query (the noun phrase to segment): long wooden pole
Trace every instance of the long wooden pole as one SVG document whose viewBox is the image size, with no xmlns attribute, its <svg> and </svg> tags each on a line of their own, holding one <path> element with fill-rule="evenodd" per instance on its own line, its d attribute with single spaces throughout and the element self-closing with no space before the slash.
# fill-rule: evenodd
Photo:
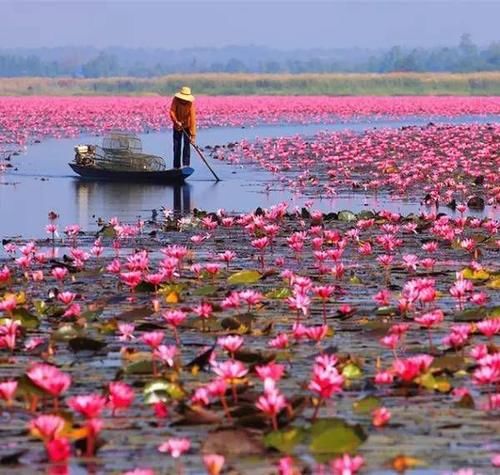
<svg viewBox="0 0 500 475">
<path fill-rule="evenodd" d="M 205 158 L 203 154 L 199 148 L 196 144 L 192 142 L 190 137 L 184 129 L 183 128 L 183 132 L 188 140 L 190 141 L 190 143 L 196 151 L 213 175 L 216 181 L 221 181 L 209 164 Z"/>
</svg>

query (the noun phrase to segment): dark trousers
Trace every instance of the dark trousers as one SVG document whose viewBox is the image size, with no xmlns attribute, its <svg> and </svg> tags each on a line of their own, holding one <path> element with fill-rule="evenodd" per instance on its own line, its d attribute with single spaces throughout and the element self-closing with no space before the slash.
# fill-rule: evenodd
<svg viewBox="0 0 500 475">
<path fill-rule="evenodd" d="M 174 157 L 173 164 L 174 168 L 180 168 L 181 164 L 181 147 L 182 149 L 182 166 L 190 166 L 190 135 L 188 129 L 180 130 L 176 130 L 174 127 L 173 132 L 173 149 Z"/>
</svg>

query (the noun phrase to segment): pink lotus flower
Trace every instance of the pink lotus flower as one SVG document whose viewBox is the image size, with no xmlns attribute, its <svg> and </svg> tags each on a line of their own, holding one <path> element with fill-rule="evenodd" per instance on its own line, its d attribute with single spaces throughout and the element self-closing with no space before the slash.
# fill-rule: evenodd
<svg viewBox="0 0 500 475">
<path fill-rule="evenodd" d="M 36 363 L 25 373 L 31 381 L 37 386 L 51 395 L 55 397 L 60 395 L 68 389 L 71 383 L 71 377 L 54 366 L 42 363 Z"/>
<path fill-rule="evenodd" d="M 18 382 L 16 381 L 7 381 L 0 383 L 0 398 L 4 399 L 7 403 L 7 405 L 11 405 L 18 386 Z"/>
<path fill-rule="evenodd" d="M 70 457 L 71 453 L 71 446 L 69 440 L 66 438 L 56 438 L 46 442 L 46 448 L 48 457 L 51 462 L 56 463 L 65 462 Z"/>
<path fill-rule="evenodd" d="M 54 415 L 39 415 L 34 419 L 30 421 L 29 426 L 30 430 L 34 432 L 42 438 L 43 440 L 48 441 L 55 439 L 63 431 L 65 424 L 64 418 Z"/>
<path fill-rule="evenodd" d="M 194 307 L 193 307 L 192 311 L 200 318 L 202 319 L 206 319 L 210 318 L 213 314 L 213 308 L 211 304 L 207 302 L 203 302 L 198 305 Z"/>
<path fill-rule="evenodd" d="M 185 438 L 170 438 L 165 442 L 158 447 L 159 452 L 169 453 L 173 458 L 178 458 L 190 449 L 191 443 L 189 439 Z"/>
<path fill-rule="evenodd" d="M 141 338 L 143 342 L 149 346 L 153 349 L 156 349 L 162 342 L 165 336 L 164 332 L 160 330 L 154 330 L 156 331 L 146 332 L 144 333 Z"/>
<path fill-rule="evenodd" d="M 67 291 L 64 292 L 60 292 L 57 296 L 58 300 L 64 304 L 66 305 L 70 305 L 74 300 L 77 294 Z"/>
<path fill-rule="evenodd" d="M 263 381 L 268 378 L 276 381 L 282 378 L 283 374 L 284 374 L 285 368 L 283 365 L 275 363 L 276 362 L 271 362 L 266 365 L 258 366 L 255 367 L 255 371 L 258 377 Z"/>
<path fill-rule="evenodd" d="M 377 427 L 381 427 L 387 424 L 391 417 L 391 413 L 388 409 L 384 407 L 379 407 L 381 408 L 376 408 L 372 413 L 372 422 L 373 426 Z"/>
<path fill-rule="evenodd" d="M 373 300 L 380 306 L 388 306 L 390 303 L 391 294 L 390 293 L 387 289 L 383 289 L 373 296 Z"/>
<path fill-rule="evenodd" d="M 477 328 L 482 334 L 491 339 L 495 335 L 500 333 L 500 319 L 496 318 L 488 319 L 476 323 Z"/>
<path fill-rule="evenodd" d="M 108 387 L 109 395 L 109 404 L 112 409 L 113 416 L 117 410 L 124 410 L 129 408 L 133 401 L 135 397 L 135 393 L 132 387 L 119 381 L 109 383 Z"/>
<path fill-rule="evenodd" d="M 168 365 L 169 367 L 173 367 L 175 362 L 175 358 L 178 352 L 177 347 L 173 345 L 159 345 L 153 352 L 154 357 Z"/>
<path fill-rule="evenodd" d="M 273 348 L 280 349 L 286 349 L 289 345 L 289 341 L 288 336 L 286 333 L 283 333 L 279 334 L 273 339 L 268 342 L 268 345 Z"/>
<path fill-rule="evenodd" d="M 233 360 L 229 360 L 222 363 L 215 363 L 212 368 L 215 373 L 226 381 L 232 384 L 236 380 L 243 378 L 248 373 L 248 369 L 241 362 Z"/>
<path fill-rule="evenodd" d="M 87 395 L 83 395 L 71 397 L 67 402 L 69 407 L 83 415 L 86 419 L 91 419 L 99 417 L 106 404 L 106 399 L 98 394 L 91 394 Z"/>
<path fill-rule="evenodd" d="M 67 276 L 68 272 L 67 268 L 61 267 L 56 267 L 52 269 L 51 273 L 53 277 L 57 280 L 62 282 L 65 278 Z"/>
<path fill-rule="evenodd" d="M 118 329 L 120 333 L 119 340 L 124 342 L 127 341 L 132 341 L 134 338 L 133 333 L 135 329 L 135 327 L 133 324 L 129 323 L 120 322 L 119 324 L 118 322 Z"/>
<path fill-rule="evenodd" d="M 234 355 L 235 352 L 239 350 L 242 345 L 243 345 L 244 341 L 243 337 L 236 335 L 230 335 L 223 337 L 219 337 L 217 341 L 218 345 L 222 347 L 225 350 Z"/>
<path fill-rule="evenodd" d="M 264 381 L 264 394 L 259 397 L 255 405 L 259 409 L 271 418 L 274 430 L 278 430 L 277 417 L 281 410 L 288 406 L 285 398 L 276 387 L 275 381 L 269 378 Z"/>
<path fill-rule="evenodd" d="M 359 471 L 359 470 L 364 463 L 364 459 L 360 456 L 351 457 L 350 455 L 344 454 L 343 456 L 334 460 L 330 464 L 331 470 L 334 475 L 352 475 Z"/>
</svg>

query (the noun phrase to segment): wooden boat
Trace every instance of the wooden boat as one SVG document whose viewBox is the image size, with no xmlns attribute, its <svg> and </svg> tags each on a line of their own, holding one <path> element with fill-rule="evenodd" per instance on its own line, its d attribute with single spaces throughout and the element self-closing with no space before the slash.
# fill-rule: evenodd
<svg viewBox="0 0 500 475">
<path fill-rule="evenodd" d="M 76 145 L 75 150 L 75 160 L 68 165 L 84 179 L 116 181 L 143 182 L 172 184 L 181 183 L 194 172 L 194 168 L 186 167 L 175 169 L 167 169 L 163 158 L 154 155 L 143 153 L 141 140 L 136 135 L 125 132 L 112 132 L 104 137 L 102 147 L 97 145 Z"/>
<path fill-rule="evenodd" d="M 114 181 L 143 182 L 172 184 L 181 183 L 193 173 L 194 169 L 190 167 L 185 167 L 177 169 L 169 169 L 158 171 L 132 171 L 110 170 L 99 168 L 78 165 L 75 163 L 69 163 L 69 166 L 79 175 L 85 179 L 97 180 Z"/>
</svg>

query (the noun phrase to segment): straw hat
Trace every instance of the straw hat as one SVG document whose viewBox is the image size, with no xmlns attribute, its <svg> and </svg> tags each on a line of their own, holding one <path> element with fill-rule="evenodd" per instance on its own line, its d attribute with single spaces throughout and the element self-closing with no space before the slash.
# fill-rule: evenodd
<svg viewBox="0 0 500 475">
<path fill-rule="evenodd" d="M 195 98 L 191 93 L 191 88 L 187 87 L 188 86 L 183 86 L 175 95 L 175 97 L 189 102 L 194 102 Z"/>
</svg>

